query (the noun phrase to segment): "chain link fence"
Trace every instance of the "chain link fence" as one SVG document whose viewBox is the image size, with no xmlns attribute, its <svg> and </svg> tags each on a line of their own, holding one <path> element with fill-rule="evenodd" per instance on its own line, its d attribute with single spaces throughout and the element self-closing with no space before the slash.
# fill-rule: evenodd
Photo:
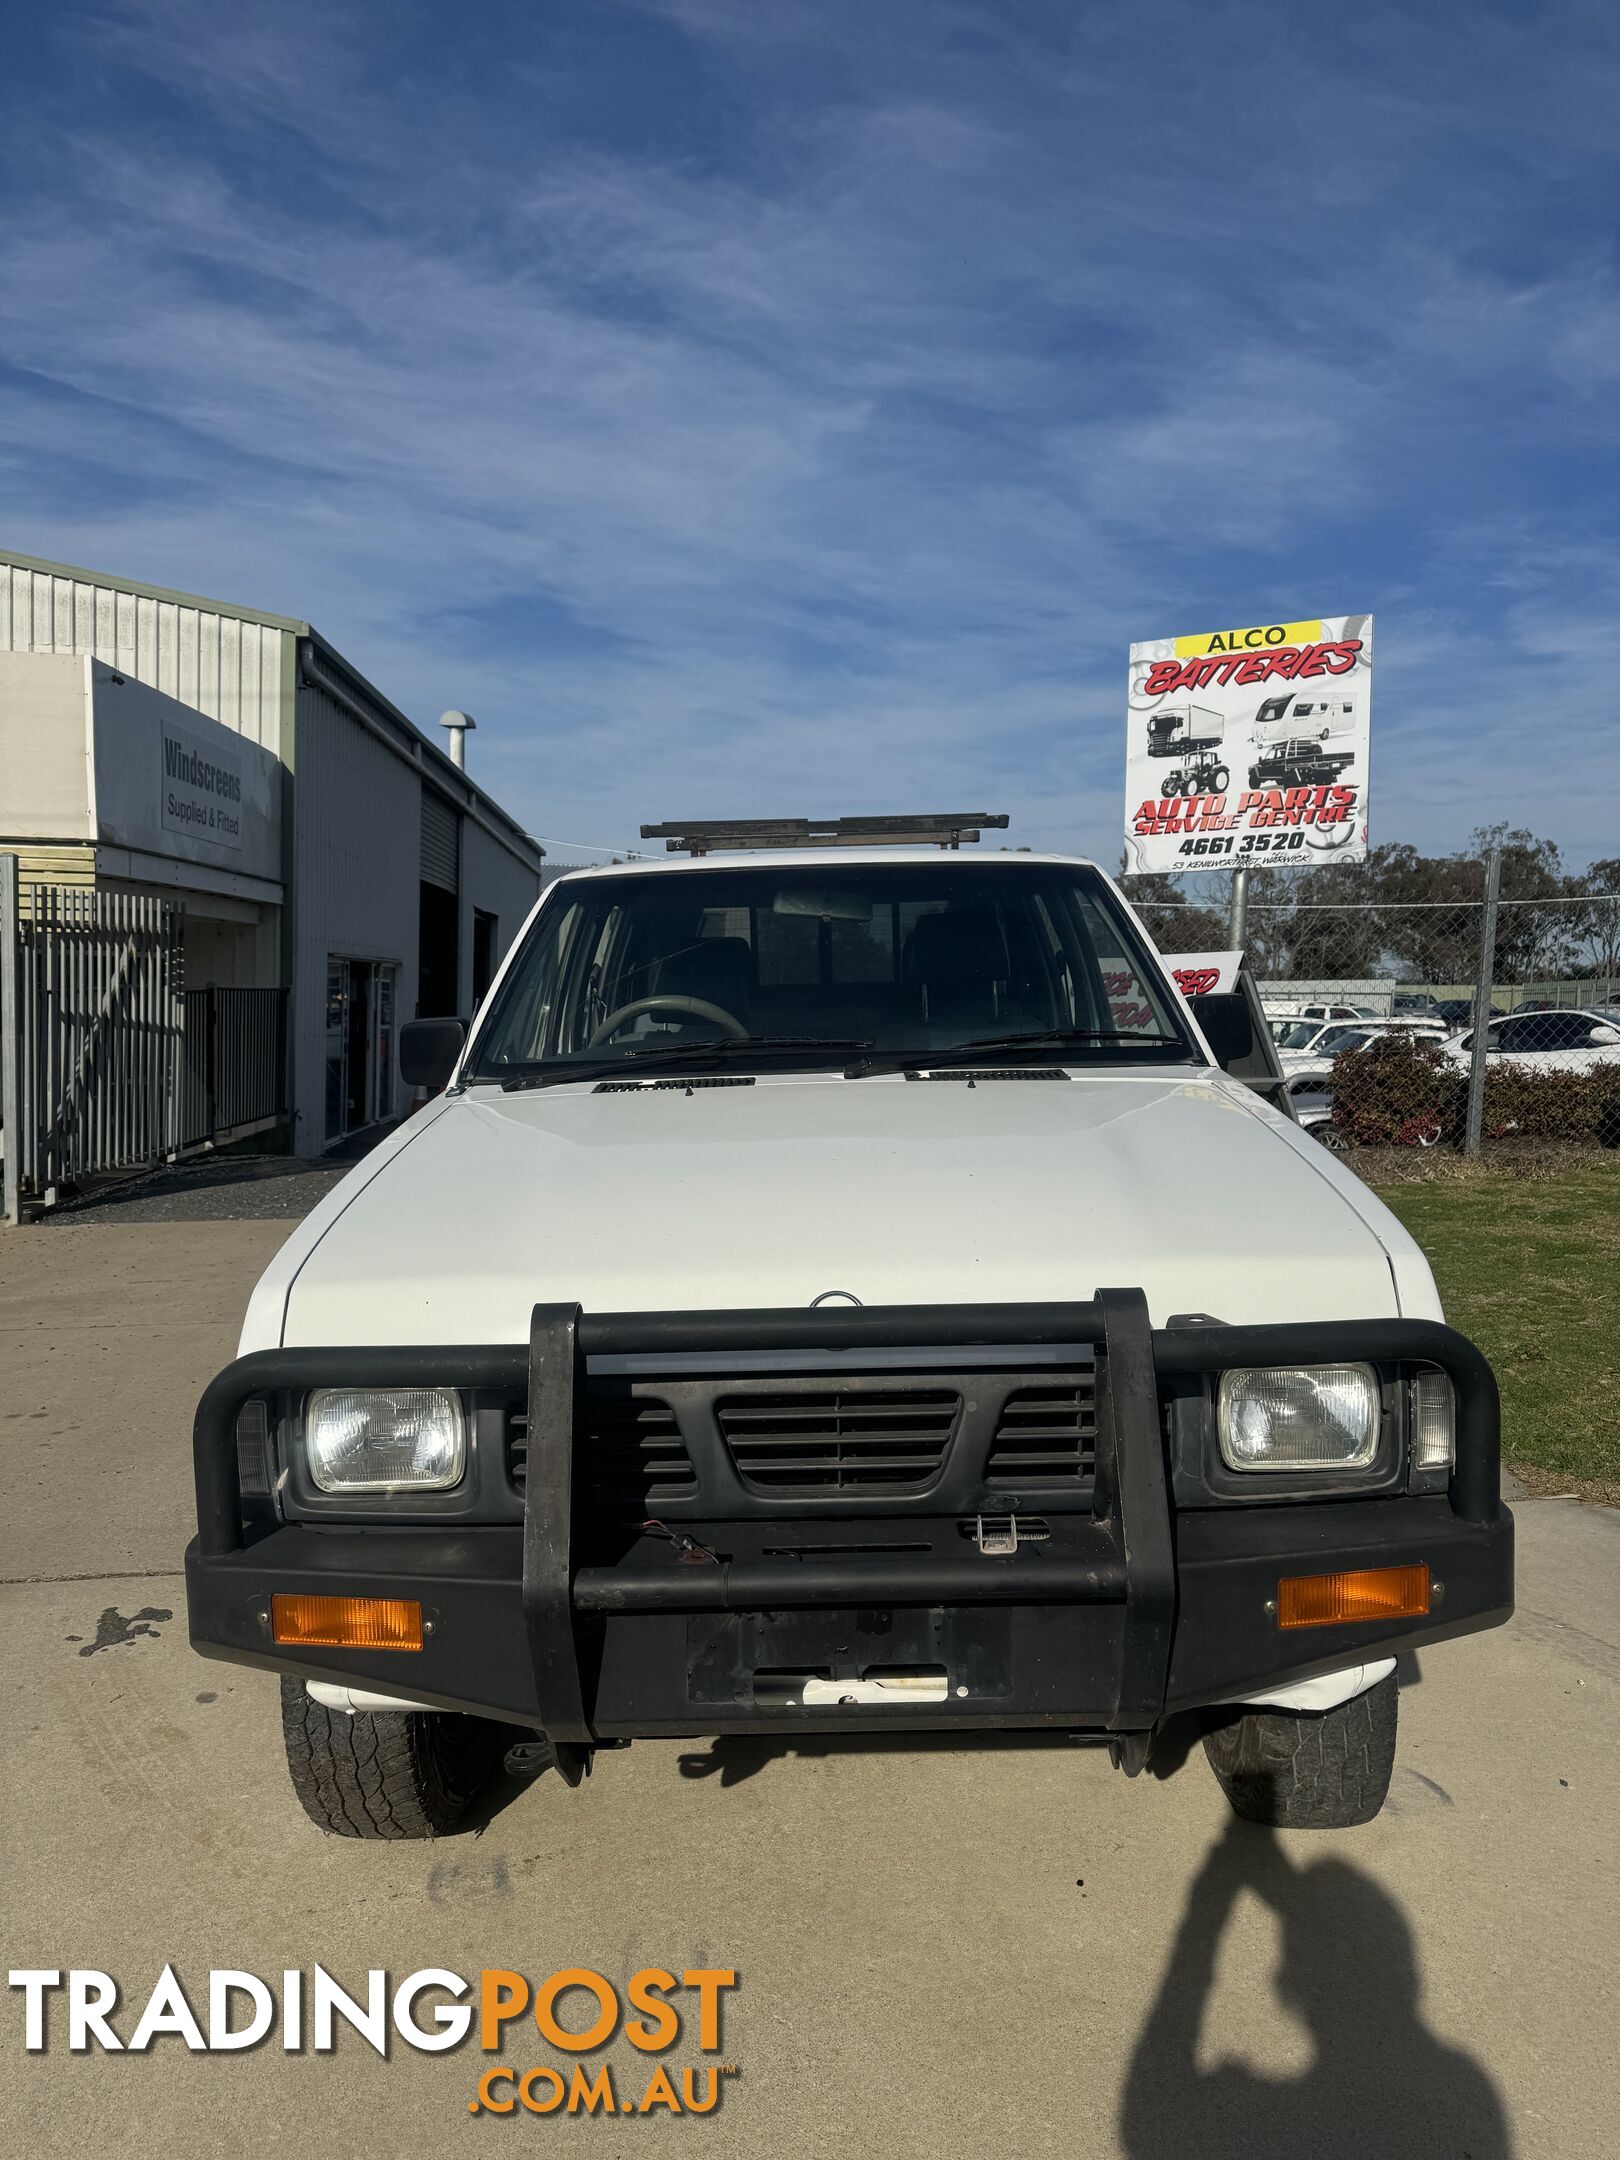
<svg viewBox="0 0 1620 2160">
<path fill-rule="evenodd" d="M 1247 908 L 1244 950 L 1278 1045 L 1295 1113 L 1315 1136 L 1333 1148 L 1620 1144 L 1620 893 L 1496 900 L 1492 876 L 1481 900 L 1415 903 L 1264 900 Z M 1162 951 L 1181 952 L 1224 946 L 1229 932 L 1221 914 L 1209 905 L 1155 898 L 1140 909 Z"/>
</svg>

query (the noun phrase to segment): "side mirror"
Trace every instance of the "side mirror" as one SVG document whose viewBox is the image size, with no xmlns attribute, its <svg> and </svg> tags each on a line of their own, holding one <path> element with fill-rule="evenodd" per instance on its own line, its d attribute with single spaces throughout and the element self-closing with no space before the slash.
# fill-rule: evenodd
<svg viewBox="0 0 1620 2160">
<path fill-rule="evenodd" d="M 1193 1005 L 1193 1012 L 1220 1066 L 1235 1077 L 1249 1077 L 1243 1068 L 1258 1058 L 1258 1071 L 1269 1071 L 1257 1039 L 1247 1000 L 1240 992 L 1212 992 L 1199 997 Z"/>
<path fill-rule="evenodd" d="M 1620 1045 L 1620 1028 L 1607 1024 L 1598 1024 L 1592 1028 L 1589 1040 L 1593 1047 L 1607 1047 Z"/>
<path fill-rule="evenodd" d="M 399 1057 L 401 1074 L 407 1085 L 437 1092 L 449 1081 L 467 1038 L 467 1024 L 459 1018 L 432 1018 L 404 1022 L 399 1029 Z"/>
</svg>

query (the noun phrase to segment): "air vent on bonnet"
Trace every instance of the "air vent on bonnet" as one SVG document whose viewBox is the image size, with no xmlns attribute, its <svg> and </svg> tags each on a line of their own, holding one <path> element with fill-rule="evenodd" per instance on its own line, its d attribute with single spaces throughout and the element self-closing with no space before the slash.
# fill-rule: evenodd
<svg viewBox="0 0 1620 2160">
<path fill-rule="evenodd" d="M 987 1484 L 1014 1490 L 1042 1484 L 1088 1482 L 1095 1474 L 1096 1423 L 1095 1374 L 1088 1371 L 1062 1383 L 1019 1389 L 1009 1395 L 998 1419 L 987 1467 Z"/>
<path fill-rule="evenodd" d="M 602 1093 L 681 1091 L 689 1093 L 698 1089 L 737 1087 L 751 1087 L 755 1084 L 753 1076 L 727 1075 L 693 1075 L 686 1078 L 607 1080 L 598 1082 L 593 1092 Z"/>
<path fill-rule="evenodd" d="M 986 1082 L 1067 1081 L 1072 1076 L 1061 1067 L 1024 1068 L 994 1067 L 983 1069 L 961 1069 L 955 1068 L 908 1070 L 905 1076 L 908 1081 L 955 1082 L 973 1085 Z"/>
<path fill-rule="evenodd" d="M 663 1501 L 691 1496 L 697 1489 L 695 1473 L 675 1416 L 666 1402 L 627 1395 L 588 1396 L 575 1458 L 579 1474 L 593 1496 L 614 1513 L 623 1510 L 646 1514 Z M 508 1459 L 510 1479 L 521 1493 L 526 1485 L 527 1419 L 521 1409 L 511 1418 L 508 1428 Z"/>
</svg>

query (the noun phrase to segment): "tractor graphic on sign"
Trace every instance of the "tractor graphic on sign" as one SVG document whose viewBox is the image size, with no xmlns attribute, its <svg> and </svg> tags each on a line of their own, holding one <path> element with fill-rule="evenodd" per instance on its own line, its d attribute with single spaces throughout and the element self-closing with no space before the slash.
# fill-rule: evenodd
<svg viewBox="0 0 1620 2160">
<path fill-rule="evenodd" d="M 1164 797 L 1225 792 L 1231 775 L 1221 756 L 1225 725 L 1221 712 L 1189 703 L 1163 706 L 1152 713 L 1147 722 L 1149 757 L 1176 761 L 1176 767 L 1160 785 Z"/>
</svg>

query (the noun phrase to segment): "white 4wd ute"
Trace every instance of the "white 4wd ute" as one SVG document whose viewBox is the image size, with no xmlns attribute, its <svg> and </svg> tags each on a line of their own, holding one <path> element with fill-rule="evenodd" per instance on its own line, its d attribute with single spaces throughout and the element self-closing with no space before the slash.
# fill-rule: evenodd
<svg viewBox="0 0 1620 2160">
<path fill-rule="evenodd" d="M 338 1834 L 396 1838 L 447 1830 L 498 1766 L 579 1780 L 597 1748 L 649 1737 L 1053 1728 L 1139 1771 L 1167 1717 L 1196 1715 L 1215 1771 L 1238 1813 L 1274 1824 L 1347 1826 L 1377 1813 L 1394 1758 L 1398 1652 L 1506 1619 L 1512 1602 L 1512 1519 L 1499 1507 L 1497 1392 L 1481 1353 L 1445 1324 L 1423 1255 L 1371 1192 L 1226 1067 L 1255 1070 L 1254 1001 L 1180 998 L 1119 891 L 1093 865 L 1055 855 L 844 845 L 684 857 L 570 874 L 546 891 L 473 1024 L 422 1021 L 402 1031 L 405 1076 L 444 1090 L 335 1189 L 291 1237 L 254 1292 L 236 1361 L 207 1388 L 194 1423 L 199 1533 L 186 1555 L 192 1641 L 203 1654 L 279 1671 L 292 1781 L 314 1820 Z"/>
</svg>

